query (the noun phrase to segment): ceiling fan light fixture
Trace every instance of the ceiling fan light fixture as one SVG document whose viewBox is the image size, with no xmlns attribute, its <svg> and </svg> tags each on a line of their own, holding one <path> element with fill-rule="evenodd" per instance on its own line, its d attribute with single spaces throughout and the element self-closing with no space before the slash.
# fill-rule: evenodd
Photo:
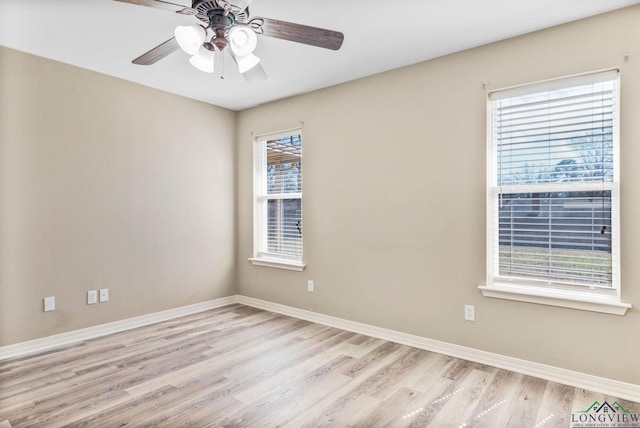
<svg viewBox="0 0 640 428">
<path fill-rule="evenodd" d="M 258 64 L 252 68 L 244 73 L 242 75 L 248 83 L 256 83 L 261 82 L 267 80 L 268 77 L 264 69 L 261 65 L 262 64 Z"/>
<path fill-rule="evenodd" d="M 206 36 L 206 31 L 203 27 L 196 25 L 189 26 L 177 26 L 174 33 L 178 44 L 182 50 L 191 55 L 196 55 L 199 51 L 203 44 Z"/>
<path fill-rule="evenodd" d="M 215 52 L 204 47 L 201 47 L 196 55 L 192 56 L 189 61 L 194 67 L 201 71 L 209 73 L 214 73 L 214 68 Z"/>
<path fill-rule="evenodd" d="M 241 56 L 235 55 L 235 59 L 238 66 L 238 70 L 241 74 L 246 72 L 250 70 L 256 66 L 260 62 L 260 58 L 255 55 L 251 53 L 245 56 Z"/>
<path fill-rule="evenodd" d="M 229 33 L 229 44 L 233 52 L 237 56 L 246 57 L 253 53 L 257 45 L 257 37 L 254 31 L 248 27 L 236 26 L 231 29 Z"/>
</svg>

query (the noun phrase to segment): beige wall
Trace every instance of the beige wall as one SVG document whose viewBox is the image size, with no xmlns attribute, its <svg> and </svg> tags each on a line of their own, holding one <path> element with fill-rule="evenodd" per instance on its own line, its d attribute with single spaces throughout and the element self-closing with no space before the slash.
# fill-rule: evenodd
<svg viewBox="0 0 640 428">
<path fill-rule="evenodd" d="M 234 192 L 234 124 L 236 113 L 74 67 L 0 47 L 0 346 L 234 294 L 235 197 Z M 110 288 L 110 302 L 86 306 L 87 289 Z M 42 297 L 55 295 L 57 311 L 43 313 Z"/>
<path fill-rule="evenodd" d="M 640 329 L 640 262 L 640 228 L 634 220 L 640 216 L 640 167 L 640 120 L 640 6 L 457 54 L 237 113 L 0 47 L 0 346 L 237 293 L 501 354 L 640 384 L 637 334 Z M 623 300 L 635 305 L 624 317 L 484 298 L 476 288 L 485 278 L 485 82 L 489 89 L 617 66 L 622 70 L 622 266 Z M 253 266 L 247 260 L 252 251 L 252 165 L 251 134 L 297 127 L 302 121 L 304 137 L 305 272 L 300 273 Z M 86 306 L 86 290 L 109 287 L 111 302 Z M 42 297 L 56 295 L 57 311 L 42 313 Z M 463 321 L 464 304 L 476 305 L 476 322 Z M 306 293 L 306 279 L 316 280 L 316 293 Z"/>
<path fill-rule="evenodd" d="M 640 384 L 640 366 L 637 361 L 640 326 L 640 227 L 635 220 L 640 218 L 640 119 L 640 6 L 520 37 L 241 112 L 238 119 L 238 284 L 240 294 L 483 350 L 632 383 Z M 619 66 L 621 70 L 622 88 L 622 274 L 623 300 L 635 305 L 624 317 L 481 297 L 478 287 L 485 279 L 485 82 L 490 89 Z M 247 261 L 252 252 L 252 165 L 251 134 L 295 127 L 303 121 L 304 243 L 306 270 L 301 273 L 254 266 Z M 476 322 L 463 321 L 463 305 L 476 305 Z M 315 293 L 306 292 L 306 279 L 315 279 Z"/>
</svg>

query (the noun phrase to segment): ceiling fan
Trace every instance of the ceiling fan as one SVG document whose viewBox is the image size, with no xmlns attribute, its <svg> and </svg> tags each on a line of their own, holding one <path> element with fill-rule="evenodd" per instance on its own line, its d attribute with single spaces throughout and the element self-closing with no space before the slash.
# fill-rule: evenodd
<svg viewBox="0 0 640 428">
<path fill-rule="evenodd" d="M 260 59 L 252 53 L 257 45 L 257 35 L 271 37 L 333 50 L 339 50 L 345 37 L 341 32 L 261 17 L 250 17 L 248 6 L 253 0 L 192 0 L 192 8 L 162 0 L 115 0 L 123 2 L 162 9 L 185 15 L 193 15 L 199 20 L 198 25 L 178 26 L 173 37 L 133 60 L 134 65 L 152 65 L 180 48 L 191 55 L 190 61 L 192 65 L 202 71 L 213 73 L 215 52 L 224 53 L 226 48 L 238 66 L 238 70 L 249 81 L 265 79 L 266 75 L 260 63 Z"/>
</svg>

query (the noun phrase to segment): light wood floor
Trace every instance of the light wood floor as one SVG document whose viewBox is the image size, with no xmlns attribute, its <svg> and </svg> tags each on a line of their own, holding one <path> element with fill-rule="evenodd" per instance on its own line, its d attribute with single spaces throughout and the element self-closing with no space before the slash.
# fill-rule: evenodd
<svg viewBox="0 0 640 428">
<path fill-rule="evenodd" d="M 274 427 L 346 427 L 412 426 L 419 427 L 569 427 L 572 410 L 584 410 L 596 400 L 614 402 L 613 398 L 502 370 L 240 305 L 221 308 L 81 343 L 71 347 L 29 357 L 0 362 L 0 428 L 19 427 Z M 626 408 L 640 408 L 636 404 L 617 399 Z"/>
</svg>

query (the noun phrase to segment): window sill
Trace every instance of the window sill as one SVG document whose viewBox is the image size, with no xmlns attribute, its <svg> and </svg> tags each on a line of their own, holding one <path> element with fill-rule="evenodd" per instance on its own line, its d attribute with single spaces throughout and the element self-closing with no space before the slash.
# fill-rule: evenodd
<svg viewBox="0 0 640 428">
<path fill-rule="evenodd" d="M 518 301 L 576 309 L 616 315 L 625 315 L 626 311 L 631 308 L 631 304 L 620 302 L 617 296 L 610 296 L 593 293 L 578 292 L 566 290 L 548 290 L 535 287 L 519 285 L 517 286 L 505 284 L 493 284 L 486 286 L 482 285 L 478 287 L 485 297 L 497 298 Z"/>
<path fill-rule="evenodd" d="M 295 271 L 303 271 L 306 266 L 304 263 L 296 261 L 290 260 L 278 259 L 256 258 L 250 258 L 248 259 L 253 265 L 267 267 L 276 268 Z"/>
</svg>

